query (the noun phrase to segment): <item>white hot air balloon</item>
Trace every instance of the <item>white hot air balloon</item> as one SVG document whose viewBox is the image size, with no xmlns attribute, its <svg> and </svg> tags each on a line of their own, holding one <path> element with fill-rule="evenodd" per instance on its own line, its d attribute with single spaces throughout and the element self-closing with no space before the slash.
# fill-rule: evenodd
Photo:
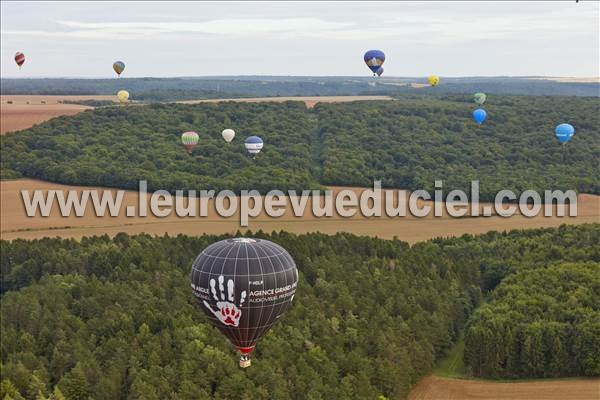
<svg viewBox="0 0 600 400">
<path fill-rule="evenodd" d="M 229 143 L 234 139 L 235 135 L 235 131 L 231 129 L 226 129 L 222 131 L 222 136 L 224 140 L 228 143 Z"/>
</svg>

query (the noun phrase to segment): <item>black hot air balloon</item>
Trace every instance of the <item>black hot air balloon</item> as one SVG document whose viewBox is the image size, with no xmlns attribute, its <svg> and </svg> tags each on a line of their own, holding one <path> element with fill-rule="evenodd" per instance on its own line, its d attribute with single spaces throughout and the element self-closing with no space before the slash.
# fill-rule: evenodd
<svg viewBox="0 0 600 400">
<path fill-rule="evenodd" d="M 245 368 L 250 365 L 250 355 L 259 339 L 275 324 L 291 303 L 297 287 L 298 274 L 295 262 L 287 251 L 275 243 L 262 239 L 236 238 L 217 242 L 205 248 L 193 263 L 191 275 L 191 285 L 193 293 L 198 301 L 197 306 L 203 310 L 213 323 L 231 342 L 241 354 L 240 366 Z"/>
</svg>

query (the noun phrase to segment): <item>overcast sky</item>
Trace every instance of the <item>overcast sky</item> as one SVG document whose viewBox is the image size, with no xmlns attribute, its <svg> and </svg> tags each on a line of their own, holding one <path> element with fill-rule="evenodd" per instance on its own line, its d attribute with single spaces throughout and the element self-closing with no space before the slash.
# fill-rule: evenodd
<svg viewBox="0 0 600 400">
<path fill-rule="evenodd" d="M 590 77 L 599 75 L 599 36 L 600 14 L 598 2 L 582 0 L 578 4 L 573 0 L 561 2 L 346 2 L 201 2 L 6 2 L 1 2 L 1 57 L 2 77 L 111 77 L 113 61 L 122 60 L 127 64 L 123 77 L 154 76 L 265 75 L 370 75 L 362 59 L 364 51 L 374 48 L 386 52 L 386 76 L 466 76 L 529 75 Z M 17 50 L 26 54 L 26 64 L 19 71 L 13 59 Z"/>
</svg>

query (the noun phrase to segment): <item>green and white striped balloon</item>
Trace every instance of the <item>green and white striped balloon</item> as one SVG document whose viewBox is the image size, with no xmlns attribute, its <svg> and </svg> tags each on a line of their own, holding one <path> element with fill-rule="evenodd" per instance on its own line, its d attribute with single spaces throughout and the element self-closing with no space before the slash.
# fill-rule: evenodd
<svg viewBox="0 0 600 400">
<path fill-rule="evenodd" d="M 182 141 L 182 142 L 190 154 L 192 152 L 193 148 L 197 145 L 199 141 L 199 134 L 193 131 L 187 131 L 189 132 L 184 132 L 181 137 Z"/>
</svg>

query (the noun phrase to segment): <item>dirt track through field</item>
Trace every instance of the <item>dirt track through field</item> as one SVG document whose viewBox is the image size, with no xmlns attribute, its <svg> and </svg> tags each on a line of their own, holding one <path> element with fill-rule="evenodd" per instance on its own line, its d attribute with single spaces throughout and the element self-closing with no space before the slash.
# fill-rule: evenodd
<svg viewBox="0 0 600 400">
<path fill-rule="evenodd" d="M 418 383 L 409 395 L 409 400 L 546 400 L 600 400 L 600 380 L 596 379 L 550 380 L 544 380 L 528 382 L 499 382 L 445 378 L 434 376 L 429 376 Z"/>
<path fill-rule="evenodd" d="M 49 217 L 27 217 L 20 191 L 40 189 L 45 193 L 49 190 L 60 190 L 67 194 L 68 189 L 80 192 L 84 189 L 103 189 L 61 185 L 47 182 L 25 179 L 0 182 L 1 198 L 0 216 L 2 220 L 1 235 L 3 239 L 25 238 L 30 239 L 52 236 L 79 238 L 84 236 L 105 234 L 114 235 L 120 232 L 134 233 L 200 235 L 204 233 L 223 234 L 250 229 L 267 231 L 284 230 L 295 233 L 318 232 L 330 234 L 345 232 L 391 239 L 395 237 L 413 243 L 436 237 L 458 236 L 467 233 L 473 234 L 484 233 L 491 230 L 503 230 L 553 227 L 565 223 L 574 224 L 600 222 L 600 196 L 580 195 L 578 199 L 578 217 L 548 217 L 539 216 L 528 218 L 521 215 L 505 218 L 497 216 L 452 218 L 446 213 L 441 217 L 430 216 L 421 218 L 411 216 L 390 218 L 385 215 L 385 207 L 381 207 L 383 216 L 367 218 L 358 213 L 351 218 L 343 218 L 335 213 L 332 217 L 314 217 L 311 211 L 311 200 L 307 204 L 303 218 L 294 217 L 290 199 L 286 198 L 286 213 L 278 218 L 273 218 L 262 212 L 257 218 L 250 218 L 248 227 L 241 227 L 239 221 L 239 212 L 229 218 L 223 218 L 216 213 L 213 199 L 208 204 L 208 215 L 204 217 L 177 217 L 174 212 L 170 216 L 161 218 L 150 215 L 146 217 L 127 217 L 125 211 L 127 206 L 138 206 L 138 193 L 131 191 L 125 192 L 120 215 L 116 217 L 96 217 L 91 202 L 83 217 L 61 217 L 56 203 Z M 350 188 L 359 196 L 366 189 Z M 344 188 L 334 188 L 334 195 Z M 420 202 L 432 206 L 433 202 Z"/>
</svg>

